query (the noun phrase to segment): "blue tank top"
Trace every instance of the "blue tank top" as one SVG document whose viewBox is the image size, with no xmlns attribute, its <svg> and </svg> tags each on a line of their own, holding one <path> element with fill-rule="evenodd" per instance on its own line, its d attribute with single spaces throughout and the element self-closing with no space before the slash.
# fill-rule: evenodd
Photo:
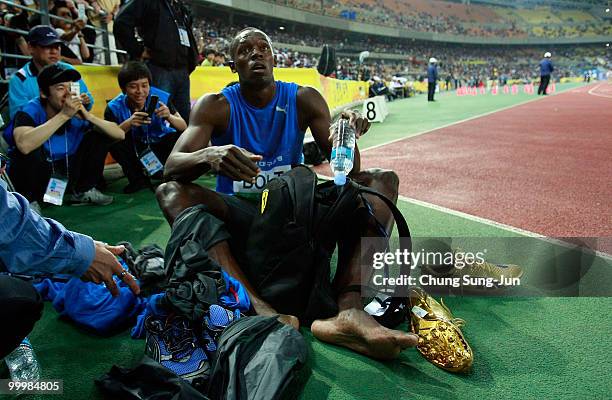
<svg viewBox="0 0 612 400">
<path fill-rule="evenodd" d="M 258 163 L 261 172 L 256 178 L 255 185 L 248 182 L 235 182 L 223 175 L 217 176 L 217 191 L 228 194 L 239 194 L 248 197 L 258 195 L 269 180 L 291 169 L 292 165 L 300 164 L 303 160 L 303 146 L 304 132 L 299 129 L 296 97 L 298 88 L 298 84 L 276 81 L 276 90 L 274 98 L 263 108 L 257 108 L 249 104 L 242 96 L 239 84 L 224 88 L 221 92 L 227 100 L 230 106 L 230 120 L 226 132 L 221 135 L 214 136 L 211 141 L 214 146 L 234 144 L 264 158 Z"/>
</svg>

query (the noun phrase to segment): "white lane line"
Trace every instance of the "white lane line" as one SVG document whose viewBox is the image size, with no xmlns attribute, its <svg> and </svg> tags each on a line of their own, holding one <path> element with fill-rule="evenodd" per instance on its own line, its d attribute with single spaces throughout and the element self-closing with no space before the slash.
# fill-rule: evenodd
<svg viewBox="0 0 612 400">
<path fill-rule="evenodd" d="M 587 93 L 590 95 L 607 98 L 612 98 L 612 96 L 604 94 L 596 93 L 594 91 L 599 88 L 603 84 L 599 84 L 588 91 Z"/>
<path fill-rule="evenodd" d="M 455 216 L 475 222 L 490 226 L 526 237 L 537 238 L 555 245 L 556 245 L 573 249 L 577 246 L 558 239 L 548 237 L 537 233 L 512 226 L 488 219 L 469 214 L 420 200 L 401 195 L 398 195 L 398 199 L 405 202 Z M 601 251 L 589 249 L 597 256 L 612 262 L 612 255 Z M 319 173 L 317 176 L 320 180 L 328 181 L 332 178 Z"/>
<path fill-rule="evenodd" d="M 459 124 L 506 110 L 526 104 L 531 102 L 553 97 L 549 95 L 550 96 L 541 96 L 518 103 L 477 115 L 461 120 L 449 123 L 435 128 L 429 129 L 404 137 L 385 142 L 365 148 L 366 149 L 360 149 L 360 153 L 362 153 L 384 146 L 395 143 L 401 141 L 406 140 L 428 133 L 442 129 L 448 127 Z M 568 88 L 553 94 L 553 96 L 561 94 L 566 92 L 572 89 Z"/>
<path fill-rule="evenodd" d="M 512 226 L 495 221 L 459 211 L 451 209 L 431 203 L 400 195 L 399 194 L 398 199 L 406 202 L 458 217 L 479 223 L 487 225 L 523 236 L 541 239 L 550 243 L 553 244 L 569 248 L 575 248 L 576 245 L 557 239 L 548 237 L 537 233 Z M 612 255 L 601 251 L 592 250 L 596 256 L 612 261 Z"/>
</svg>

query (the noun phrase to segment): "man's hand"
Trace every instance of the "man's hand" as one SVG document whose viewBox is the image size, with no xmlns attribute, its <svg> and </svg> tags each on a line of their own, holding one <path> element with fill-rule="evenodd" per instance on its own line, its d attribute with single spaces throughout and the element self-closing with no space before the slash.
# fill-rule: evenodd
<svg viewBox="0 0 612 400">
<path fill-rule="evenodd" d="M 124 246 L 111 246 L 95 241 L 95 256 L 93 261 L 89 268 L 80 279 L 86 282 L 103 283 L 113 296 L 117 296 L 120 294 L 119 290 L 112 276 L 118 276 L 123 282 L 127 284 L 132 292 L 136 295 L 140 294 L 140 289 L 137 283 L 131 274 L 123 269 L 115 256 L 119 255 L 125 251 Z"/>
<path fill-rule="evenodd" d="M 155 110 L 155 114 L 159 117 L 164 119 L 169 118 L 171 114 L 170 111 L 170 110 L 163 102 L 159 101 L 160 107 Z"/>
<path fill-rule="evenodd" d="M 78 20 L 74 21 L 74 28 L 76 32 L 80 32 L 86 25 L 85 21 L 84 21 L 80 19 L 76 19 Z"/>
<path fill-rule="evenodd" d="M 81 93 L 83 94 L 80 94 L 80 99 L 82 103 L 84 106 L 88 106 L 91 102 L 91 98 L 85 93 Z"/>
<path fill-rule="evenodd" d="M 79 109 L 77 117 L 87 121 L 90 121 L 91 123 L 90 119 L 91 115 L 84 106 L 82 103 Z"/>
<path fill-rule="evenodd" d="M 138 127 L 151 124 L 151 120 L 146 112 L 139 111 L 133 113 L 129 120 L 130 120 L 130 124 L 133 126 Z"/>
<path fill-rule="evenodd" d="M 76 114 L 82 107 L 81 99 L 78 97 L 68 96 L 65 101 L 62 108 L 61 112 L 69 118 L 71 118 L 76 115 Z"/>
<path fill-rule="evenodd" d="M 350 110 L 344 110 L 339 118 L 349 119 L 349 123 L 355 130 L 357 139 L 363 135 L 370 129 L 371 123 L 358 112 Z"/>
<path fill-rule="evenodd" d="M 256 162 L 262 160 L 262 156 L 254 154 L 244 149 L 234 145 L 209 147 L 205 153 L 205 161 L 210 165 L 212 169 L 226 176 L 235 181 L 245 181 L 254 183 L 256 175 L 261 171 L 255 163 Z"/>
</svg>

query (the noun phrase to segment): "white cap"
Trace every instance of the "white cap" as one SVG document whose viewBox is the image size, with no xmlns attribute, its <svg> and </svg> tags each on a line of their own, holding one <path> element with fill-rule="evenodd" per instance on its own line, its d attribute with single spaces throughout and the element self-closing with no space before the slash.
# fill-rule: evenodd
<svg viewBox="0 0 612 400">
<path fill-rule="evenodd" d="M 334 176 L 334 183 L 339 186 L 344 185 L 346 182 L 346 175 L 344 172 L 340 171 L 335 171 Z"/>
<path fill-rule="evenodd" d="M 429 63 L 437 63 L 437 59 L 433 57 L 432 56 L 429 60 Z"/>
<path fill-rule="evenodd" d="M 551 57 L 551 53 L 550 52 L 546 52 L 544 55 L 545 58 L 549 58 Z"/>
</svg>

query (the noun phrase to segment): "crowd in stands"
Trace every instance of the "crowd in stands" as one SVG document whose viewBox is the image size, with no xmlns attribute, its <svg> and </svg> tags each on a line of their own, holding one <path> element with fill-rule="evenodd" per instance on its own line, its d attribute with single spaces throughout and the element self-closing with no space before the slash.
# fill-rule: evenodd
<svg viewBox="0 0 612 400">
<path fill-rule="evenodd" d="M 341 0 L 337 1 L 325 0 L 265 0 L 270 2 L 319 14 L 348 19 L 371 24 L 402 28 L 420 32 L 430 32 L 485 37 L 570 37 L 590 35 L 610 35 L 612 31 L 610 24 L 604 23 L 593 16 L 584 13 L 574 20 L 570 17 L 564 20 L 558 19 L 551 25 L 551 21 L 543 17 L 541 20 L 525 19 L 514 13 L 512 8 L 488 7 L 481 5 L 467 5 L 437 0 L 427 2 L 420 0 L 397 1 L 391 0 Z M 549 10 L 545 16 L 561 12 L 561 10 Z"/>
<path fill-rule="evenodd" d="M 104 63 L 104 52 L 94 46 L 103 47 L 103 33 L 93 28 L 102 28 L 104 24 L 108 30 L 112 32 L 112 22 L 124 0 L 106 0 L 102 1 L 92 0 L 48 0 L 49 13 L 62 18 L 51 18 L 51 24 L 61 36 L 65 44 L 62 44 L 62 61 L 75 65 L 86 63 Z M 16 30 L 27 32 L 31 28 L 42 23 L 40 14 L 0 2 L 0 25 Z M 0 42 L 3 52 L 25 56 L 30 56 L 24 35 L 17 32 L 3 32 Z M 26 61 L 13 58 L 2 59 L 2 75 L 5 68 L 19 69 Z M 12 0 L 13 3 L 33 9 L 39 9 L 39 0 Z M 109 38 L 111 49 L 115 49 L 114 39 L 111 34 Z M 117 56 L 112 52 L 111 63 L 117 64 Z"/>
<path fill-rule="evenodd" d="M 465 84 L 472 82 L 496 78 L 530 80 L 538 77 L 537 62 L 548 48 L 519 46 L 508 47 L 474 46 L 406 40 L 388 40 L 384 38 L 364 35 L 360 36 L 344 34 L 338 31 L 332 32 L 321 31 L 321 35 L 297 27 L 294 32 L 276 29 L 269 29 L 273 42 L 281 45 L 276 49 L 278 56 L 278 67 L 309 67 L 316 66 L 316 53 L 323 44 L 327 44 L 335 48 L 337 52 L 352 53 L 356 55 L 348 57 L 344 56 L 338 58 L 338 69 L 334 76 L 340 79 L 370 79 L 376 76 L 391 82 L 393 76 L 409 76 L 413 79 L 418 79 L 423 72 L 428 59 L 433 55 L 440 60 L 440 71 L 457 79 Z M 596 57 L 602 55 L 601 46 L 579 45 L 581 46 L 560 46 L 554 48 L 557 77 L 580 76 L 582 69 L 598 64 Z M 196 22 L 196 35 L 200 40 L 200 52 L 202 59 L 207 51 L 226 53 L 229 46 L 229 39 L 233 33 L 243 27 L 239 25 L 232 29 L 225 24 L 222 19 L 207 19 Z M 365 50 L 372 53 L 401 55 L 403 59 L 397 60 L 370 58 L 360 65 L 357 54 Z M 284 48 L 282 44 L 314 47 L 313 54 L 306 54 Z"/>
</svg>

